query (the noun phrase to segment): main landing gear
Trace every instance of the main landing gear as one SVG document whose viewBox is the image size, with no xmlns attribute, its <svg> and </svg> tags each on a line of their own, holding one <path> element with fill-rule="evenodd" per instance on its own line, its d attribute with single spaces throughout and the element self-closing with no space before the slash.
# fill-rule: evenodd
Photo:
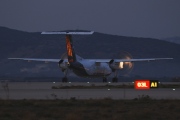
<svg viewBox="0 0 180 120">
<path fill-rule="evenodd" d="M 117 77 L 113 77 L 112 80 L 113 84 L 115 82 L 118 82 L 118 78 Z"/>
<path fill-rule="evenodd" d="M 107 82 L 107 78 L 105 76 L 103 79 L 103 83 L 106 82 Z"/>
<path fill-rule="evenodd" d="M 118 70 L 114 70 L 114 77 L 112 79 L 113 84 L 114 82 L 118 82 L 118 76 L 117 78 L 118 72 Z"/>
<path fill-rule="evenodd" d="M 112 79 L 112 83 L 114 83 L 118 82 L 118 78 L 117 77 L 113 77 Z M 107 82 L 107 78 L 103 78 L 103 83 L 106 83 Z"/>
</svg>

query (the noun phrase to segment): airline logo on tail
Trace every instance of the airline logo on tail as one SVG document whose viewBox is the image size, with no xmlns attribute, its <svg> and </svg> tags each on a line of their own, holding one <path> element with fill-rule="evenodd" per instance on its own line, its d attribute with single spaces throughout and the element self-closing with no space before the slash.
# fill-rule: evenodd
<svg viewBox="0 0 180 120">
<path fill-rule="evenodd" d="M 72 43 L 71 35 L 66 35 L 66 46 L 67 50 L 68 60 L 70 62 L 74 62 L 76 60 L 73 48 Z"/>
</svg>

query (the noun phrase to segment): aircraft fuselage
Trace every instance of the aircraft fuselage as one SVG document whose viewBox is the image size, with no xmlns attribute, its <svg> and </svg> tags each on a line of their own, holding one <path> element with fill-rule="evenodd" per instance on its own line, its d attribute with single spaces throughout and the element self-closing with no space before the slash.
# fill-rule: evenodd
<svg viewBox="0 0 180 120">
<path fill-rule="evenodd" d="M 109 75 L 113 72 L 112 71 L 108 64 L 106 63 L 96 63 L 96 62 L 92 60 L 93 61 L 89 60 L 80 60 L 82 61 L 78 61 L 71 63 L 70 67 L 76 75 L 83 77 L 88 77 L 92 78 L 97 77 L 104 77 Z"/>
</svg>

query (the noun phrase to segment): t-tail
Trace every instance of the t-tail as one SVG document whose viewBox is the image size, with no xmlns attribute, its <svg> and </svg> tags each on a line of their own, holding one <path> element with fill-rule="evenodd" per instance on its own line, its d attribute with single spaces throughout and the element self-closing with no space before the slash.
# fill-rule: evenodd
<svg viewBox="0 0 180 120">
<path fill-rule="evenodd" d="M 76 56 L 73 45 L 72 35 L 91 35 L 95 32 L 93 31 L 89 31 L 91 32 L 43 32 L 40 34 L 62 34 L 66 35 L 66 46 L 68 58 L 68 62 L 71 63 L 76 61 Z"/>
</svg>

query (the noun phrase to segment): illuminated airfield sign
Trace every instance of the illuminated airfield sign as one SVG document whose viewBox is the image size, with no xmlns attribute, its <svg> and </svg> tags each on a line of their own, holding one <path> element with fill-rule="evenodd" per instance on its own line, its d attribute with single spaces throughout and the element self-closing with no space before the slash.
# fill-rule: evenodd
<svg viewBox="0 0 180 120">
<path fill-rule="evenodd" d="M 148 90 L 152 88 L 158 88 L 159 85 L 158 82 L 159 84 L 158 80 L 135 80 L 134 84 L 134 88 L 138 90 Z"/>
</svg>

